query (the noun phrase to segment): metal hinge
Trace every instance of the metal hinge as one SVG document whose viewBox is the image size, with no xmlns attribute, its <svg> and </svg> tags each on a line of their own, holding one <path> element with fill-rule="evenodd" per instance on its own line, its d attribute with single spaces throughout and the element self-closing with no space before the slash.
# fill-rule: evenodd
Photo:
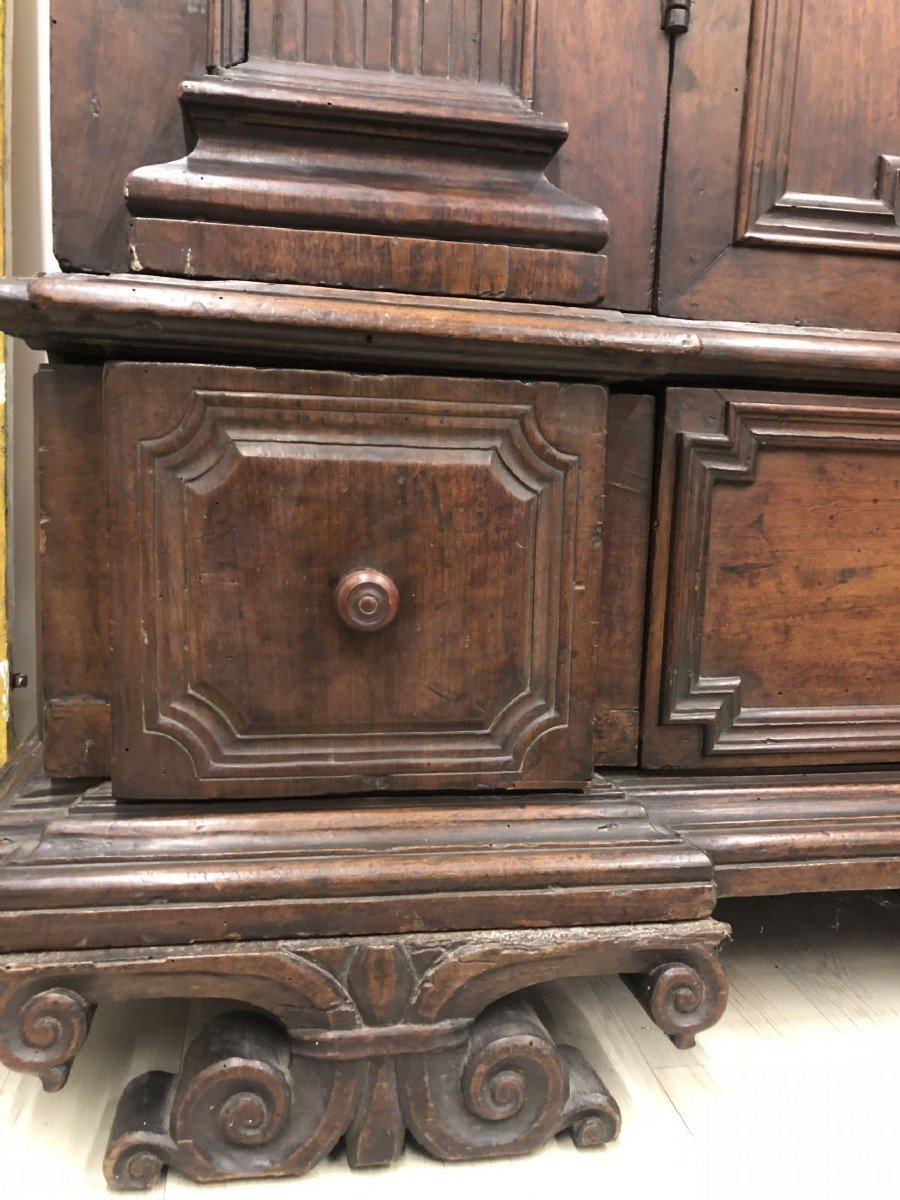
<svg viewBox="0 0 900 1200">
<path fill-rule="evenodd" d="M 662 18 L 662 29 L 667 33 L 674 36 L 682 34 L 689 30 L 692 0 L 662 0 L 663 13 Z"/>
</svg>

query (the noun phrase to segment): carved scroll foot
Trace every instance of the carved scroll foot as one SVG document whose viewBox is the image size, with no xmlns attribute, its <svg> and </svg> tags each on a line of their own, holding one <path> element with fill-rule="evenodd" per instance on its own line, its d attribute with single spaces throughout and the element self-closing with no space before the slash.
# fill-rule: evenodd
<svg viewBox="0 0 900 1200">
<path fill-rule="evenodd" d="M 425 1055 L 420 1061 L 402 1060 L 397 1064 L 406 1123 L 417 1143 L 442 1161 L 458 1161 L 532 1153 L 559 1132 L 569 1130 L 577 1147 L 601 1147 L 619 1135 L 620 1111 L 595 1071 L 575 1048 L 557 1046 L 531 1006 L 518 998 L 492 1006 L 474 1023 L 465 1047 Z"/>
<path fill-rule="evenodd" d="M 94 1007 L 75 991 L 60 986 L 43 989 L 24 989 L 4 996 L 0 1005 L 0 1062 L 14 1071 L 39 1075 L 46 1091 L 57 1092 L 65 1085 L 74 1059 L 84 1042 L 90 1027 Z"/>
<path fill-rule="evenodd" d="M 714 1025 L 721 1017 L 727 1004 L 728 992 L 727 978 L 715 952 L 704 947 L 699 947 L 663 961 L 643 973 L 622 975 L 624 979 L 658 1027 L 666 1033 L 678 1049 L 689 1049 L 695 1045 L 696 1035 Z"/>
<path fill-rule="evenodd" d="M 153 1071 L 127 1086 L 117 1110 L 105 1161 L 107 1183 L 116 1190 L 135 1191 L 152 1188 L 168 1166 L 199 1182 L 302 1174 L 316 1164 L 343 1135 L 349 1163 L 354 1167 L 386 1165 L 401 1155 L 407 1129 L 425 1150 L 448 1162 L 529 1153 L 565 1129 L 580 1148 L 601 1147 L 619 1134 L 620 1109 L 582 1055 L 572 1047 L 557 1047 L 531 1007 L 514 999 L 494 1005 L 467 1028 L 435 1030 L 436 1048 L 354 1061 L 353 1047 L 330 1043 L 324 1058 L 313 1037 L 292 1038 L 280 1025 L 252 1012 L 229 1013 L 212 1019 L 191 1047 L 179 1076 Z"/>
<path fill-rule="evenodd" d="M 314 1063 L 304 1063 L 292 1072 L 290 1045 L 285 1031 L 274 1022 L 256 1013 L 231 1013 L 213 1019 L 190 1047 L 179 1076 L 155 1071 L 133 1080 L 122 1095 L 114 1120 L 104 1165 L 108 1184 L 116 1190 L 139 1191 L 155 1186 L 167 1165 L 200 1182 L 299 1172 L 318 1161 L 331 1146 L 324 1142 L 313 1146 L 333 1079 L 325 1079 Z"/>
<path fill-rule="evenodd" d="M 191 1047 L 178 1076 L 155 1072 L 131 1082 L 119 1103 L 106 1159 L 107 1179 L 118 1190 L 146 1190 L 171 1166 L 197 1182 L 303 1175 L 343 1141 L 351 1167 L 386 1165 L 401 1155 L 407 1133 L 436 1158 L 449 1161 L 527 1154 L 567 1130 L 578 1147 L 603 1146 L 619 1133 L 619 1108 L 578 1050 L 556 1044 L 532 1007 L 519 996 L 525 989 L 556 979 L 615 973 L 629 976 L 657 1023 L 681 1045 L 715 1021 L 724 1007 L 727 988 L 714 951 L 728 933 L 727 926 L 707 918 L 688 922 L 178 946 L 0 957 L 0 1062 L 42 1076 L 47 1087 L 60 1087 L 87 1033 L 95 1003 L 107 999 L 195 997 L 231 1001 L 243 1010 L 213 1018 Z"/>
</svg>

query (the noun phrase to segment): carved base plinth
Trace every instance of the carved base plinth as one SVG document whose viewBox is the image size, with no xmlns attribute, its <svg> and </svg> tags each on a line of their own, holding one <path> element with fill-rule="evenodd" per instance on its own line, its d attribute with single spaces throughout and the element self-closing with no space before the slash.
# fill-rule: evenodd
<svg viewBox="0 0 900 1200">
<path fill-rule="evenodd" d="M 163 997 L 223 998 L 255 1009 L 216 1016 L 191 1046 L 178 1077 L 154 1071 L 131 1082 L 118 1107 L 106 1160 L 107 1178 L 114 1189 L 150 1188 L 167 1165 L 198 1181 L 302 1175 L 343 1141 L 351 1167 L 384 1166 L 400 1156 L 407 1132 L 427 1151 L 445 1162 L 529 1153 L 566 1129 L 579 1147 L 602 1146 L 618 1135 L 619 1111 L 602 1082 L 577 1050 L 556 1044 L 530 1005 L 513 993 L 552 979 L 623 972 L 641 993 L 654 1020 L 682 1046 L 717 1019 L 725 1006 L 726 983 L 715 953 L 728 927 L 707 919 L 666 924 L 499 931 L 54 953 L 0 958 L 0 1062 L 40 1076 L 51 1091 L 61 1087 L 89 1029 L 92 1008 L 99 1000 Z"/>
<path fill-rule="evenodd" d="M 556 1046 L 532 1009 L 516 1001 L 495 1005 L 473 1023 L 449 1022 L 440 1027 L 416 1026 L 386 1031 L 376 1057 L 361 1059 L 359 1043 L 349 1039 L 323 1048 L 309 1037 L 292 1039 L 281 1026 L 256 1013 L 232 1013 L 214 1018 L 190 1048 L 180 1076 L 154 1072 L 137 1078 L 127 1087 L 118 1107 L 106 1159 L 107 1182 L 118 1190 L 140 1190 L 154 1185 L 167 1165 L 198 1181 L 304 1174 L 343 1135 L 348 1160 L 353 1167 L 385 1166 L 401 1155 L 407 1129 L 426 1150 L 446 1161 L 528 1153 L 565 1128 L 579 1146 L 601 1146 L 618 1135 L 619 1110 L 598 1077 L 576 1049 Z"/>
<path fill-rule="evenodd" d="M 305 69 L 287 76 L 256 65 L 183 84 L 181 99 L 194 148 L 182 160 L 139 167 L 126 181 L 127 202 L 135 219 L 130 260 L 134 271 L 212 278 L 263 280 L 551 303 L 595 305 L 605 293 L 608 221 L 601 210 L 561 191 L 545 174 L 568 134 L 565 125 L 536 113 L 530 102 L 506 89 L 478 89 L 444 79 L 439 106 L 429 82 L 398 84 L 398 74 Z"/>
</svg>

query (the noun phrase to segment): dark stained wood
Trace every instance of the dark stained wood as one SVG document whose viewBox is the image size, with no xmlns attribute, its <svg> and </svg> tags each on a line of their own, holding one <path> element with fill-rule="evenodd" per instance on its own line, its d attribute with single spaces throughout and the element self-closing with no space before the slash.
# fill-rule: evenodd
<svg viewBox="0 0 900 1200">
<path fill-rule="evenodd" d="M 364 1042 L 352 1030 L 335 1038 L 290 1033 L 262 1015 L 236 1012 L 215 1016 L 190 1046 L 178 1077 L 153 1072 L 129 1083 L 117 1110 L 105 1163 L 107 1181 L 114 1190 L 144 1190 L 157 1182 L 165 1166 L 200 1182 L 305 1175 L 327 1154 L 338 1132 L 344 1132 L 348 1163 L 355 1168 L 386 1166 L 402 1157 L 406 1131 L 434 1157 L 447 1161 L 468 1161 L 530 1153 L 566 1129 L 580 1148 L 601 1147 L 619 1135 L 620 1110 L 589 1063 L 573 1047 L 558 1047 L 532 1008 L 522 1000 L 497 1004 L 475 1021 L 404 1025 L 373 1031 Z M 412 975 L 410 958 L 399 945 L 350 948 L 364 964 L 370 959 Z M 355 998 L 361 1009 L 369 999 L 382 1000 L 365 992 Z M 497 1077 L 513 1091 L 498 1094 Z M 316 1092 L 330 1100 L 317 1111 Z"/>
<path fill-rule="evenodd" d="M 221 77 L 183 83 L 180 96 L 193 147 L 186 157 L 132 171 L 126 184 L 129 211 L 144 222 L 137 234 L 136 263 L 157 271 L 172 227 L 157 221 L 193 221 L 214 226 L 192 246 L 179 255 L 188 271 L 238 278 L 258 261 L 262 277 L 373 284 L 372 254 L 380 254 L 377 287 L 401 291 L 433 239 L 546 250 L 537 260 L 511 256 L 501 295 L 543 300 L 557 298 L 580 268 L 588 302 L 599 300 L 598 271 L 582 254 L 570 265 L 569 252 L 598 256 L 607 239 L 608 223 L 601 209 L 568 196 L 548 180 L 545 170 L 567 135 L 565 125 L 535 113 L 528 102 L 504 90 L 482 94 L 471 84 L 458 84 L 459 95 L 432 95 L 433 85 L 421 74 L 412 90 L 394 87 L 394 77 L 360 70 L 349 82 L 347 69 L 331 66 L 313 80 L 299 70 L 288 81 L 254 68 L 252 62 Z M 497 271 L 503 269 L 481 249 L 470 264 L 466 251 L 453 266 L 454 292 L 477 295 L 497 286 Z M 389 246 L 391 237 L 428 240 L 424 250 Z M 432 277 L 439 286 L 449 272 L 423 273 L 417 291 Z M 370 236 L 367 242 L 336 237 L 336 232 Z M 273 227 L 273 237 L 260 232 L 259 226 Z M 239 225 L 253 226 L 256 232 L 234 230 Z"/>
<path fill-rule="evenodd" d="M 534 113 L 519 100 L 487 112 L 477 105 L 445 115 L 396 96 L 348 88 L 337 70 L 334 96 L 300 84 L 290 87 L 240 74 L 184 82 L 181 100 L 199 142 L 185 160 L 138 169 L 128 178 L 128 207 L 134 216 L 202 219 L 298 229 L 318 228 L 528 245 L 550 245 L 561 249 L 599 251 L 606 242 L 607 222 L 601 211 L 563 194 L 543 177 L 543 168 L 566 138 L 565 125 Z M 313 159 L 303 173 L 295 165 Z M 398 148 L 396 138 L 409 142 Z"/>
<path fill-rule="evenodd" d="M 249 58 L 252 62 L 309 65 L 375 70 L 394 70 L 400 74 L 504 85 L 513 91 L 527 93 L 533 68 L 537 0 L 429 0 L 424 6 L 420 0 L 237 0 L 241 8 L 249 11 Z M 214 0 L 217 5 L 233 12 L 236 0 Z"/>
<path fill-rule="evenodd" d="M 333 367 L 336 362 L 395 369 L 412 366 L 503 375 L 604 380 L 727 378 L 891 387 L 900 372 L 900 339 L 897 335 L 688 321 L 496 302 L 408 297 L 296 286 L 176 281 L 132 276 L 98 277 L 69 275 L 0 282 L 0 327 L 39 349 L 60 353 L 137 358 L 171 357 L 176 359 L 297 363 L 298 357 Z"/>
<path fill-rule="evenodd" d="M 365 1047 L 402 1033 L 403 1014 L 415 1015 L 421 1025 L 468 1020 L 504 996 L 552 979 L 618 972 L 643 975 L 662 963 L 679 961 L 693 953 L 702 960 L 713 954 L 729 930 L 722 923 L 709 919 L 663 923 L 554 928 L 519 933 L 514 930 L 413 934 L 398 938 L 234 942 L 218 945 L 148 947 L 140 952 L 72 950 L 60 954 L 4 956 L 0 1016 L 4 1064 L 40 1075 L 52 1065 L 68 1063 L 84 1039 L 70 1034 L 61 1019 L 57 1037 L 25 1054 L 16 1046 L 25 1004 L 50 986 L 80 994 L 85 1010 L 101 999 L 192 997 L 257 1003 L 295 1034 L 309 1033 L 308 1051 L 318 1048 L 323 1060 L 332 1046 L 340 1060 L 340 1033 Z M 704 1028 L 720 998 L 716 989 L 706 988 L 707 1002 L 694 1011 L 694 1022 Z M 400 958 L 398 963 L 359 964 L 354 950 Z M 359 993 L 366 984 L 379 990 L 363 1000 Z"/>
<path fill-rule="evenodd" d="M 101 777 L 110 774 L 109 592 L 108 587 L 107 493 L 103 439 L 102 372 L 98 367 L 57 365 L 40 369 L 35 386 L 35 409 L 39 519 L 38 560 L 38 599 L 41 654 L 42 723 L 45 767 L 52 776 Z"/>
<path fill-rule="evenodd" d="M 711 918 L 718 896 L 900 885 L 900 697 L 896 675 L 900 582 L 900 252 L 895 0 L 728 0 L 679 6 L 633 0 L 53 0 L 53 137 L 56 246 L 65 274 L 0 283 L 0 326 L 54 356 L 38 383 L 43 746 L 25 745 L 0 785 L 0 1063 L 62 1088 L 100 1002 L 141 997 L 212 997 L 254 1010 L 220 1015 L 197 1037 L 176 1077 L 154 1072 L 130 1083 L 117 1111 L 105 1165 L 112 1188 L 145 1190 L 170 1166 L 196 1181 L 302 1175 L 343 1141 L 351 1167 L 389 1165 L 410 1137 L 442 1161 L 527 1153 L 567 1129 L 579 1146 L 604 1145 L 619 1132 L 617 1104 L 576 1049 L 556 1046 L 536 1010 L 516 992 L 556 978 L 621 971 L 655 1023 L 681 1048 L 721 1016 L 728 988 L 714 952 L 728 930 Z"/>
<path fill-rule="evenodd" d="M 458 295 L 576 305 L 595 304 L 605 295 L 607 259 L 604 255 L 564 250 L 320 230 L 310 233 L 289 229 L 212 222 L 138 218 L 134 222 L 130 245 L 131 270 L 159 275 L 296 282 L 421 294 Z"/>
<path fill-rule="evenodd" d="M 603 566 L 600 599 L 600 644 L 598 656 L 598 687 L 595 716 L 595 759 L 599 766 L 637 766 L 640 725 L 640 711 L 649 536 L 653 487 L 656 400 L 652 397 L 614 393 L 610 398 L 608 416 L 606 498 L 602 540 Z"/>
<path fill-rule="evenodd" d="M 659 826 L 677 830 L 686 841 L 709 854 L 714 863 L 718 897 L 900 888 L 900 775 L 894 770 L 875 771 L 820 774 L 674 776 L 656 773 L 614 774 L 606 777 L 608 786 L 618 788 L 634 802 L 642 805 Z"/>
<path fill-rule="evenodd" d="M 432 82 L 440 76 L 477 83 L 482 65 L 524 98 L 535 94 L 535 107 L 567 123 L 571 134 L 550 169 L 553 180 L 567 192 L 608 213 L 614 229 L 615 254 L 605 306 L 639 310 L 650 309 L 669 44 L 659 28 L 659 0 L 570 0 L 550 8 L 541 21 L 508 6 L 501 19 L 523 49 L 521 57 L 479 45 L 479 4 L 472 0 L 427 5 L 423 64 Z M 125 178 L 138 166 L 179 159 L 187 150 L 178 96 L 181 80 L 201 78 L 208 59 L 218 71 L 245 61 L 243 0 L 210 0 L 208 41 L 202 9 L 177 0 L 131 0 L 125 13 L 117 0 L 56 0 L 53 52 L 54 122 L 54 177 L 56 252 L 67 267 L 108 272 L 128 267 L 128 217 L 123 191 Z M 335 59 L 346 74 L 361 70 L 408 73 L 420 58 L 397 42 L 418 12 L 418 1 L 400 14 L 390 0 L 327 0 L 328 31 L 319 60 Z M 251 6 L 251 39 L 257 64 L 273 54 L 282 71 L 302 60 L 307 28 L 301 7 L 273 22 L 272 4 Z M 296 237 L 270 229 L 266 240 L 255 234 L 255 252 L 236 248 L 229 277 L 242 277 L 255 262 L 267 278 L 287 278 L 274 250 L 263 261 L 259 246 L 288 241 L 287 261 L 297 261 Z M 549 302 L 596 303 L 604 287 L 566 298 L 564 259 L 556 257 L 560 281 L 542 297 Z M 408 284 L 394 265 L 397 290 L 459 292 L 440 279 L 426 289 Z M 495 273 L 486 286 L 489 294 L 532 296 L 527 284 L 500 289 Z M 112 115 L 138 91 L 142 101 L 126 122 L 116 122 Z M 320 278 L 330 239 L 322 235 L 319 267 L 306 278 Z M 347 243 L 340 275 L 355 269 L 351 243 Z M 500 2 L 486 19 L 496 38 Z M 439 46 L 450 11 L 449 39 L 445 53 Z M 196 230 L 191 242 L 203 241 L 207 261 L 214 250 Z M 603 269 L 603 257 L 592 253 L 594 273 Z M 355 286 L 385 286 L 356 277 Z M 478 282 L 462 291 L 479 295 Z M 615 77 L 615 88 L 597 84 Z"/>
<path fill-rule="evenodd" d="M 659 495 L 648 657 L 642 765 L 681 768 L 896 761 L 900 749 L 900 686 L 895 668 L 900 584 L 900 409 L 893 399 L 763 392 L 673 390 L 668 396 Z"/>
<path fill-rule="evenodd" d="M 422 797 L 393 804 L 332 800 L 326 809 L 320 805 L 124 806 L 112 801 L 108 784 L 81 794 L 70 785 L 48 782 L 28 752 L 13 760 L 0 814 L 0 945 L 5 951 L 141 945 L 316 935 L 325 937 L 462 928 L 525 928 L 553 924 L 616 924 L 656 919 L 690 920 L 708 916 L 716 900 L 708 857 L 651 824 L 639 804 L 623 803 L 621 790 L 597 785 L 587 797 L 553 795 L 513 801 L 508 797 Z"/>
<path fill-rule="evenodd" d="M 451 798 L 363 809 L 333 801 L 330 810 L 281 806 L 262 815 L 258 806 L 197 811 L 115 806 L 103 790 L 82 796 L 42 780 L 27 746 L 13 762 L 0 819 L 0 947 L 7 951 L 141 945 L 227 938 L 358 935 L 420 929 L 445 930 L 457 923 L 537 928 L 554 916 L 572 923 L 642 921 L 662 912 L 679 921 L 709 914 L 718 896 L 900 887 L 900 776 L 893 770 L 781 776 L 674 776 L 657 773 L 607 773 L 586 799 L 551 797 L 522 804 L 467 803 Z M 455 830 L 436 862 L 422 853 Z M 325 875 L 333 881 L 326 896 L 319 894 Z M 488 890 L 476 890 L 485 877 L 493 882 Z M 76 888 L 76 865 L 85 877 Z"/>
<path fill-rule="evenodd" d="M 893 103 L 896 98 L 895 51 L 900 33 L 900 19 L 895 6 L 876 2 L 851 7 L 817 0 L 757 0 L 753 8 L 739 205 L 738 238 L 750 244 L 817 248 L 900 256 L 900 193 L 900 132 Z M 840 28 L 836 20 L 842 9 L 860 22 L 854 31 Z"/>
<path fill-rule="evenodd" d="M 207 19 L 203 5 L 177 0 L 52 0 L 51 82 L 54 252 L 65 269 L 110 271 L 126 269 L 129 220 L 124 198 L 125 179 L 134 168 L 147 162 L 177 157 L 186 150 L 185 134 L 177 97 L 181 81 L 204 73 L 207 59 Z"/>
<path fill-rule="evenodd" d="M 589 385 L 549 385 L 120 364 L 107 369 L 104 390 L 109 458 L 113 611 L 113 786 L 120 798 L 220 798 L 441 787 L 575 787 L 591 780 L 600 550 L 594 535 L 602 519 L 605 392 Z M 403 599 L 397 619 L 375 633 L 348 629 L 339 614 L 335 589 L 346 572 L 376 570 L 391 578 Z"/>
<path fill-rule="evenodd" d="M 249 9 L 249 0 L 207 0 L 208 28 L 208 63 L 211 71 L 233 66 L 246 60 L 248 55 L 248 42 L 259 14 L 258 6 L 255 13 Z"/>
<path fill-rule="evenodd" d="M 259 269 L 259 277 L 404 290 L 423 291 L 451 280 L 456 294 L 552 300 L 565 296 L 575 279 L 576 303 L 597 303 L 604 263 L 591 262 L 606 243 L 609 225 L 600 207 L 575 199 L 550 182 L 545 172 L 568 134 L 565 123 L 534 111 L 531 93 L 538 0 L 487 0 L 467 10 L 460 22 L 447 0 L 397 0 L 388 13 L 374 0 L 373 12 L 390 43 L 390 71 L 367 65 L 368 0 L 247 0 L 248 60 L 201 80 L 187 78 L 179 92 L 190 144 L 186 156 L 133 170 L 126 183 L 128 209 L 142 224 L 136 233 L 132 264 L 154 271 L 173 270 L 173 258 L 186 273 L 236 278 Z M 475 244 L 449 265 L 450 247 L 444 246 L 437 271 L 416 266 L 431 257 L 434 240 Z M 538 249 L 539 255 L 490 255 L 484 243 L 511 250 Z M 196 239 L 168 222 L 212 225 Z M 227 23 L 222 8 L 209 14 L 216 41 Z M 459 54 L 474 39 L 477 54 Z"/>
<path fill-rule="evenodd" d="M 42 728 L 46 769 L 51 777 L 96 779 L 108 776 L 111 770 L 111 710 L 109 698 L 63 696 L 57 699 L 45 691 L 42 715 Z M 99 591 L 95 585 L 107 582 L 108 568 L 104 563 L 93 575 L 83 574 L 83 584 L 97 594 L 102 609 L 108 610 L 108 593 Z M 97 673 L 109 668 L 108 631 L 105 642 L 99 646 L 95 669 Z M 71 649 L 78 653 L 78 642 L 83 640 L 80 630 L 75 632 Z M 51 607 L 59 611 L 63 606 L 58 597 Z"/>
<path fill-rule="evenodd" d="M 669 130 L 661 253 L 660 312 L 674 315 L 894 330 L 900 325 L 900 246 L 897 178 L 900 173 L 900 134 L 896 114 L 896 47 L 900 33 L 900 9 L 888 0 L 838 0 L 719 0 L 694 6 L 690 33 L 677 40 Z"/>
<path fill-rule="evenodd" d="M 549 930 L 524 934 L 484 932 L 319 942 L 303 941 L 147 949 L 139 955 L 82 952 L 0 958 L 0 1062 L 41 1076 L 55 1087 L 85 1040 L 91 1008 L 101 999 L 140 996 L 212 997 L 256 1004 L 256 1013 L 229 1013 L 216 1016 L 190 1047 L 178 1078 L 153 1072 L 128 1085 L 116 1114 L 106 1160 L 107 1180 L 118 1189 L 141 1190 L 158 1181 L 163 1165 L 171 1165 L 199 1181 L 303 1174 L 321 1160 L 346 1131 L 348 1156 L 353 1166 L 385 1165 L 400 1154 L 405 1129 L 431 1155 L 450 1162 L 528 1153 L 565 1128 L 579 1147 L 600 1147 L 618 1134 L 620 1111 L 598 1077 L 574 1048 L 556 1046 L 532 1006 L 509 993 L 554 978 L 627 971 L 653 1017 L 681 1045 L 719 1019 L 728 990 L 715 954 L 729 927 L 707 920 L 677 923 Z"/>
<path fill-rule="evenodd" d="M 400 594 L 394 581 L 382 572 L 363 568 L 349 572 L 339 582 L 335 595 L 339 615 L 351 629 L 362 632 L 375 632 L 384 628 L 396 618 L 400 605 Z"/>
<path fill-rule="evenodd" d="M 652 312 L 658 212 L 668 76 L 669 41 L 660 29 L 660 1 L 652 0 L 546 0 L 537 31 L 535 106 L 541 111 L 565 117 L 570 134 L 554 160 L 550 175 L 564 190 L 601 207 L 610 222 L 611 238 L 608 244 L 609 272 L 604 307 Z"/>
<path fill-rule="evenodd" d="M 688 1049 L 695 1045 L 696 1035 L 701 1029 L 712 1025 L 721 1017 L 727 1004 L 728 986 L 723 970 L 714 957 L 702 952 L 693 957 L 689 954 L 676 961 L 661 963 L 650 971 L 625 978 L 656 1025 L 667 1033 L 677 1048 Z"/>
</svg>

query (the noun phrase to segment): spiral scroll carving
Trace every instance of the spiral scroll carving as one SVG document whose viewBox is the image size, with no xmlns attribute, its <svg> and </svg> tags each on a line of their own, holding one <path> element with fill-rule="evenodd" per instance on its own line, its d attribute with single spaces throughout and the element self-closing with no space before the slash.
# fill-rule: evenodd
<svg viewBox="0 0 900 1200">
<path fill-rule="evenodd" d="M 271 1077 L 257 1081 L 258 1091 L 239 1091 L 230 1096 L 223 1104 L 219 1113 L 219 1129 L 225 1139 L 235 1145 L 255 1146 L 269 1143 L 283 1127 L 289 1110 L 288 1083 L 286 1079 L 272 1073 Z"/>
<path fill-rule="evenodd" d="M 90 1027 L 93 1009 L 83 997 L 70 989 L 52 988 L 23 997 L 14 997 L 7 1001 L 0 1012 L 0 1062 L 14 1070 L 40 1075 L 46 1091 L 58 1091 L 66 1082 L 73 1060 L 83 1045 Z"/>
<path fill-rule="evenodd" d="M 467 1047 L 425 1056 L 418 1064 L 398 1063 L 406 1122 L 419 1144 L 444 1161 L 530 1153 L 563 1129 L 570 1128 L 579 1147 L 600 1146 L 618 1133 L 618 1110 L 597 1076 L 575 1049 L 557 1047 L 532 1008 L 524 1002 L 512 1000 L 492 1007 L 475 1022 Z"/>
<path fill-rule="evenodd" d="M 358 1066 L 305 1061 L 293 1054 L 287 1033 L 273 1021 L 254 1013 L 229 1013 L 213 1019 L 191 1047 L 178 1077 L 156 1072 L 131 1082 L 120 1103 L 105 1163 L 108 1182 L 118 1190 L 142 1190 L 154 1185 L 164 1165 L 172 1166 L 197 1181 L 303 1174 L 331 1150 L 350 1119 L 358 1096 Z"/>
<path fill-rule="evenodd" d="M 529 1153 L 566 1128 L 578 1147 L 602 1146 L 618 1134 L 619 1110 L 588 1063 L 572 1047 L 557 1047 L 532 1008 L 519 1000 L 493 1006 L 472 1023 L 467 1040 L 453 1036 L 442 1049 L 377 1056 L 377 1073 L 350 1041 L 345 1061 L 338 1041 L 292 1040 L 280 1026 L 255 1013 L 232 1013 L 213 1019 L 190 1049 L 179 1077 L 156 1071 L 131 1081 L 120 1102 L 105 1160 L 109 1186 L 121 1191 L 145 1190 L 156 1183 L 166 1165 L 199 1182 L 303 1174 L 324 1157 L 344 1134 L 352 1165 L 383 1165 L 401 1153 L 405 1127 L 427 1151 L 446 1161 Z M 402 1037 L 401 1027 L 389 1027 L 390 1037 Z"/>
<path fill-rule="evenodd" d="M 114 1177 L 108 1182 L 118 1190 L 129 1191 L 137 1191 L 148 1190 L 156 1185 L 160 1180 L 164 1164 L 163 1154 L 154 1153 L 151 1149 L 138 1144 L 127 1153 L 123 1153 L 117 1163 Z"/>
<path fill-rule="evenodd" d="M 464 1067 L 462 1093 L 467 1107 L 472 1114 L 487 1121 L 509 1121 L 521 1116 L 526 1108 L 561 1112 L 566 1098 L 565 1078 L 558 1052 L 554 1046 L 527 1032 L 516 1035 L 498 1037 L 470 1055 Z"/>
<path fill-rule="evenodd" d="M 271 1145 L 284 1130 L 291 1110 L 292 1098 L 290 1078 L 286 1070 L 276 1063 L 243 1057 L 232 1057 L 213 1064 L 189 1080 L 188 1085 L 176 1093 L 173 1126 L 177 1142 L 189 1138 L 195 1151 L 209 1163 L 219 1161 L 223 1155 L 246 1157 L 252 1164 L 258 1152 Z"/>
<path fill-rule="evenodd" d="M 253 1009 L 215 1015 L 189 1047 L 179 1074 L 153 1071 L 129 1082 L 118 1105 L 104 1163 L 108 1182 L 117 1191 L 139 1191 L 153 1187 L 168 1166 L 197 1182 L 302 1176 L 342 1142 L 352 1167 L 385 1166 L 400 1157 L 408 1133 L 427 1151 L 445 1162 L 527 1154 L 565 1130 L 579 1147 L 602 1147 L 618 1135 L 620 1110 L 582 1053 L 557 1043 L 521 990 L 560 977 L 640 969 L 630 980 L 658 1022 L 678 1040 L 708 1026 L 721 1014 L 727 996 L 724 975 L 712 948 L 727 936 L 728 928 L 710 920 L 663 927 L 625 927 L 332 938 L 272 945 L 164 947 L 133 951 L 7 957 L 0 964 L 0 1063 L 44 1076 L 47 1086 L 60 1086 L 90 1027 L 93 1001 L 108 995 L 193 995 L 218 999 L 234 988 L 234 1000 Z"/>
<path fill-rule="evenodd" d="M 696 1035 L 714 1024 L 721 1016 L 727 1002 L 727 980 L 716 955 L 711 952 L 695 951 L 683 959 L 661 962 L 644 975 L 632 976 L 627 980 L 656 1024 L 669 1035 L 678 1048 L 689 1048 L 694 1045 Z"/>
</svg>

